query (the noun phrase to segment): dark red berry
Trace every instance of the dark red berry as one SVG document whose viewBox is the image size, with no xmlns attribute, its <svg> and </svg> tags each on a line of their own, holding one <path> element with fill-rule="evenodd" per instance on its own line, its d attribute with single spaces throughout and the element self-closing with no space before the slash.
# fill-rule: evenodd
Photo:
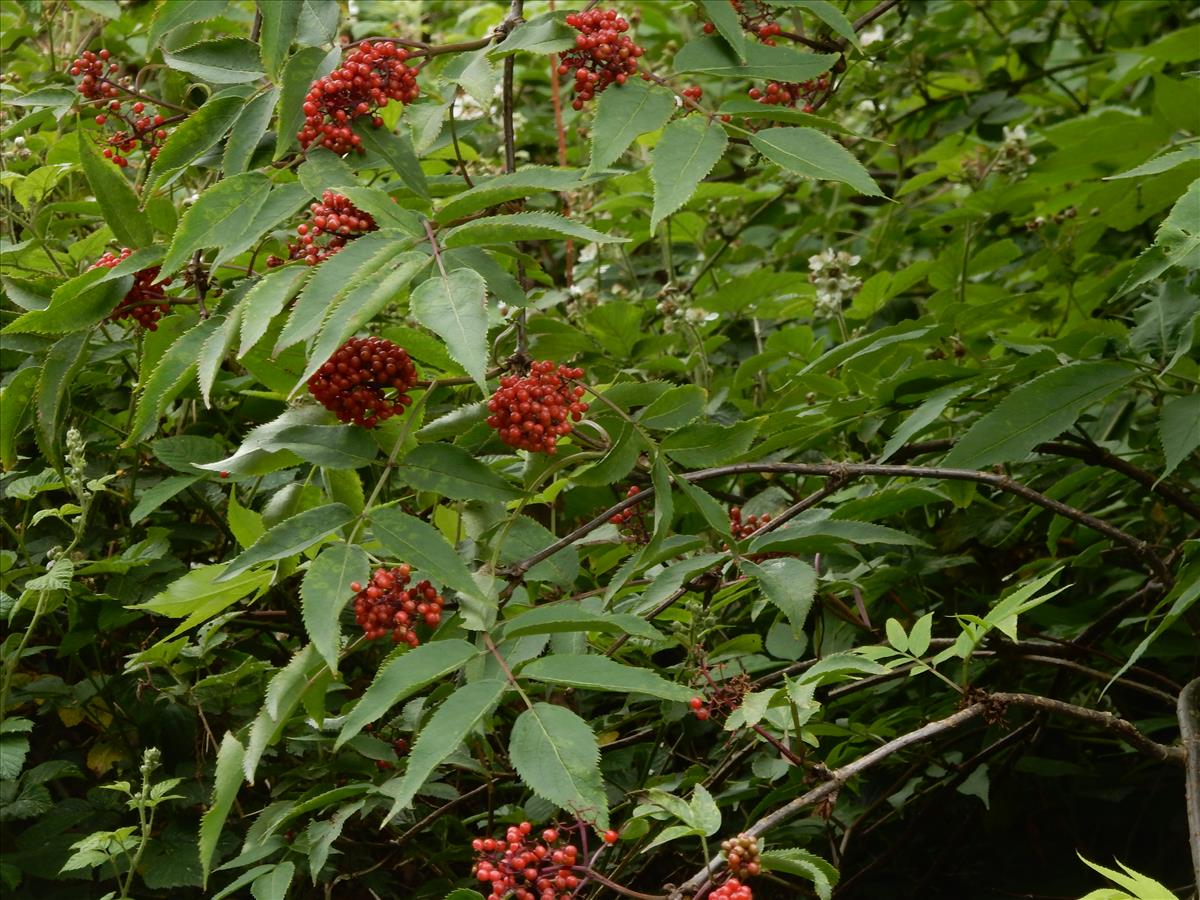
<svg viewBox="0 0 1200 900">
<path fill-rule="evenodd" d="M 405 350 L 384 338 L 351 338 L 324 363 L 308 381 L 309 393 L 344 422 L 352 422 L 368 429 L 402 411 L 413 401 L 406 393 L 417 381 L 416 367 Z M 384 391 L 394 391 L 391 397 L 385 397 Z"/>
<path fill-rule="evenodd" d="M 162 284 L 154 284 L 160 270 L 156 266 L 141 270 L 135 274 L 133 285 L 108 317 L 109 321 L 118 321 L 124 318 L 131 318 L 147 330 L 156 330 L 158 320 L 171 308 Z M 108 251 L 88 269 L 105 268 L 114 268 L 130 256 L 133 250 L 124 247 L 118 255 Z M 118 156 L 115 160 L 121 166 L 126 162 Z M 164 284 L 170 284 L 169 278 Z"/>
<path fill-rule="evenodd" d="M 435 628 L 440 623 L 444 600 L 428 581 L 422 581 L 409 590 L 411 568 L 406 565 L 389 569 L 383 568 L 376 570 L 369 585 L 365 589 L 357 581 L 349 586 L 356 593 L 354 608 L 356 620 L 368 641 L 390 635 L 395 643 L 404 642 L 415 648 L 421 642 L 415 630 L 420 622 Z"/>
</svg>

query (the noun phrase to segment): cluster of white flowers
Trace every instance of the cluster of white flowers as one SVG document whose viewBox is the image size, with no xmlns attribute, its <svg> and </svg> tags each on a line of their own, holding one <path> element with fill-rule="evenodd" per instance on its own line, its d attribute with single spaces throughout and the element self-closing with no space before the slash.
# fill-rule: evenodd
<svg viewBox="0 0 1200 900">
<path fill-rule="evenodd" d="M 840 311 L 847 300 L 851 299 L 862 285 L 862 279 L 849 273 L 849 269 L 861 262 L 861 257 L 842 251 L 827 249 L 808 258 L 809 272 L 809 280 L 816 288 L 816 298 L 814 314 L 819 317 L 832 317 Z"/>
<path fill-rule="evenodd" d="M 1001 145 L 995 165 L 995 170 L 1009 172 L 1018 177 L 1022 175 L 1036 162 L 1037 158 L 1030 150 L 1030 141 L 1024 125 L 1017 125 L 1013 127 L 1004 126 L 1003 131 L 1004 139 Z"/>
<path fill-rule="evenodd" d="M 0 145 L 0 155 L 5 159 L 27 160 L 31 155 L 31 152 L 26 145 L 26 139 L 22 136 L 17 136 L 12 140 L 11 145 L 6 142 Z"/>
<path fill-rule="evenodd" d="M 859 40 L 861 45 L 865 47 L 882 40 L 885 35 L 882 25 L 876 24 L 865 29 L 859 33 Z"/>
</svg>

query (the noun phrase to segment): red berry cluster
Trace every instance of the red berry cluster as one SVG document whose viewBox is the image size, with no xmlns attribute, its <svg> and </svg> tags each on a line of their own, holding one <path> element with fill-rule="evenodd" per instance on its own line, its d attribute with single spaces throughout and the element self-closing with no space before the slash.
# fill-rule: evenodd
<svg viewBox="0 0 1200 900">
<path fill-rule="evenodd" d="M 760 104 L 795 107 L 803 100 L 802 112 L 809 113 L 815 111 L 815 102 L 820 94 L 824 93 L 829 85 L 828 75 L 823 75 L 818 78 L 799 83 L 789 83 L 769 82 L 764 90 L 756 87 L 749 89 L 748 94 L 751 99 L 757 100 Z"/>
<path fill-rule="evenodd" d="M 775 20 L 774 13 L 770 5 L 762 0 L 729 0 L 738 14 L 741 27 L 746 31 L 758 37 L 761 43 L 770 46 L 776 46 L 773 38 L 781 33 L 782 29 Z M 706 28 L 706 33 L 711 33 L 710 29 Z"/>
<path fill-rule="evenodd" d="M 584 104 L 613 83 L 622 84 L 638 70 L 637 59 L 643 55 L 644 50 L 625 34 L 630 24 L 613 10 L 592 9 L 583 12 L 570 14 L 565 18 L 566 23 L 580 32 L 576 39 L 576 48 L 564 54 L 558 69 L 559 75 L 573 74 L 575 78 L 573 108 L 580 111 Z"/>
<path fill-rule="evenodd" d="M 682 90 L 681 94 L 685 97 L 697 102 L 701 99 L 703 92 L 699 86 L 692 86 Z"/>
<path fill-rule="evenodd" d="M 308 379 L 308 387 L 311 394 L 343 422 L 352 422 L 368 429 L 402 411 L 413 401 L 406 393 L 415 384 L 417 377 L 415 366 L 404 349 L 385 339 L 372 337 L 350 339 Z M 393 398 L 386 398 L 382 392 L 390 387 L 397 392 Z"/>
<path fill-rule="evenodd" d="M 370 584 L 364 587 L 356 581 L 349 586 L 356 594 L 354 605 L 355 618 L 368 640 L 382 638 L 390 633 L 395 644 L 403 641 L 416 648 L 420 642 L 414 630 L 420 622 L 434 628 L 440 623 L 444 600 L 428 580 L 422 581 L 410 589 L 406 588 L 411 579 L 411 568 L 407 563 L 390 569 L 382 568 L 375 571 Z"/>
<path fill-rule="evenodd" d="M 391 42 L 366 42 L 359 45 L 333 72 L 313 82 L 303 104 L 306 121 L 296 136 L 304 149 L 315 143 L 343 156 L 352 149 L 363 153 L 360 137 L 349 127 L 352 121 L 371 115 L 374 127 L 382 127 L 382 121 L 375 113 L 393 99 L 409 104 L 418 97 L 417 70 L 406 65 L 408 52 Z"/>
<path fill-rule="evenodd" d="M 705 705 L 703 697 L 694 697 L 689 700 L 689 706 L 698 720 L 705 721 L 710 717 L 711 713 L 710 709 Z"/>
<path fill-rule="evenodd" d="M 761 873 L 760 850 L 757 838 L 747 833 L 741 833 L 736 838 L 724 840 L 721 847 L 731 873 L 735 876 L 743 878 L 756 876 Z"/>
<path fill-rule="evenodd" d="M 503 441 L 512 447 L 551 454 L 556 452 L 557 439 L 571 432 L 574 422 L 579 421 L 589 406 L 579 400 L 584 394 L 583 386 L 570 386 L 569 380 L 582 378 L 583 369 L 558 366 L 552 361 L 537 361 L 532 364 L 530 374 L 524 377 L 506 376 L 500 379 L 500 386 L 488 403 L 490 414 L 486 423 L 496 430 Z"/>
<path fill-rule="evenodd" d="M 753 900 L 753 895 L 750 886 L 743 884 L 737 877 L 731 877 L 708 895 L 711 900 Z"/>
<path fill-rule="evenodd" d="M 636 504 L 610 516 L 609 521 L 620 529 L 625 536 L 639 542 L 645 542 L 649 538 L 643 513 L 639 508 L 640 504 Z M 640 488 L 635 485 L 629 488 L 626 494 L 627 498 L 637 496 L 640 492 Z"/>
<path fill-rule="evenodd" d="M 87 100 L 96 103 L 103 111 L 94 118 L 102 127 L 114 119 L 127 127 L 119 128 L 109 137 L 103 155 L 122 169 L 129 164 L 128 155 L 140 146 L 151 161 L 157 157 L 161 144 L 169 133 L 162 127 L 168 120 L 160 113 L 147 113 L 146 104 L 139 100 L 132 103 L 127 114 L 118 95 L 131 91 L 128 85 L 124 87 L 109 77 L 119 69 L 118 63 L 110 62 L 111 55 L 107 49 L 96 53 L 85 51 L 69 65 L 68 70 L 72 76 L 81 77 L 78 86 L 79 93 Z"/>
<path fill-rule="evenodd" d="M 161 269 L 157 266 L 138 271 L 134 277 L 134 284 L 108 317 L 111 322 L 130 317 L 147 330 L 156 330 L 158 321 L 170 308 L 163 285 L 172 283 L 168 278 L 161 284 L 153 284 Z M 122 248 L 119 255 L 108 251 L 88 269 L 105 268 L 114 268 L 130 256 L 133 251 L 129 248 Z"/>
<path fill-rule="evenodd" d="M 504 839 L 476 838 L 471 844 L 477 855 L 473 872 L 479 882 L 492 885 L 487 900 L 499 900 L 510 896 L 516 900 L 570 900 L 581 880 L 572 870 L 578 859 L 579 850 L 574 844 L 560 840 L 560 831 L 555 828 L 547 828 L 541 834 L 541 840 L 529 838 L 533 826 L 528 821 L 508 828 Z"/>
<path fill-rule="evenodd" d="M 743 520 L 741 508 L 736 506 L 729 509 L 730 528 L 734 537 L 740 540 L 750 536 L 762 526 L 771 521 L 771 516 L 765 513 L 760 516 L 752 515 L 747 517 Z"/>
<path fill-rule="evenodd" d="M 352 239 L 378 229 L 373 217 L 354 206 L 349 199 L 328 189 L 323 193 L 321 202 L 310 204 L 311 220 L 297 226 L 298 240 L 288 245 L 289 259 L 302 259 L 310 266 L 319 264 L 337 253 Z M 268 259 L 268 266 L 281 265 L 283 261 L 276 257 L 272 257 Z M 324 244 L 318 244 L 315 240 L 323 234 L 330 236 Z"/>
</svg>

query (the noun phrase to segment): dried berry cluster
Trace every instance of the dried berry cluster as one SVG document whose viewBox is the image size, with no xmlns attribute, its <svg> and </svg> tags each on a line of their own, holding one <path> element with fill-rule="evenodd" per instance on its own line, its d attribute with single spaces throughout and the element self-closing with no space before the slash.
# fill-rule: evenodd
<svg viewBox="0 0 1200 900">
<path fill-rule="evenodd" d="M 706 663 L 702 663 L 700 671 L 708 686 L 707 695 L 694 697 L 689 700 L 689 705 L 695 716 L 702 721 L 706 720 L 716 713 L 726 717 L 739 707 L 751 687 L 750 677 L 743 672 L 718 682 L 711 677 L 710 670 Z M 724 664 L 720 664 L 718 668 L 724 669 Z"/>
<path fill-rule="evenodd" d="M 753 895 L 750 886 L 743 884 L 737 877 L 731 877 L 709 895 L 710 900 L 753 900 Z"/>
<path fill-rule="evenodd" d="M 172 282 L 168 278 L 161 284 L 154 283 L 160 272 L 160 268 L 156 266 L 138 271 L 134 277 L 134 284 L 107 318 L 114 322 L 124 318 L 132 318 L 141 326 L 152 331 L 157 329 L 157 321 L 171 308 L 163 286 Z M 108 251 L 88 269 L 105 268 L 114 268 L 130 256 L 133 251 L 129 248 L 122 248 L 119 255 Z"/>
<path fill-rule="evenodd" d="M 406 393 L 415 384 L 417 377 L 415 366 L 404 349 L 383 338 L 351 338 L 307 380 L 310 394 L 344 422 L 352 422 L 368 429 L 402 411 L 413 401 Z M 386 389 L 392 389 L 396 392 L 391 398 L 383 396 Z"/>
<path fill-rule="evenodd" d="M 515 900 L 569 900 L 581 880 L 571 869 L 577 862 L 579 851 L 575 845 L 562 839 L 558 828 L 547 828 L 541 833 L 540 840 L 529 838 L 533 826 L 528 822 L 522 822 L 517 826 L 509 826 L 504 839 L 478 838 L 471 843 L 477 855 L 474 871 L 476 879 L 491 886 L 488 900 L 511 897 Z"/>
<path fill-rule="evenodd" d="M 390 633 L 395 644 L 403 641 L 416 648 L 420 642 L 415 630 L 421 622 L 433 628 L 440 624 L 444 600 L 428 580 L 422 581 L 410 589 L 411 568 L 407 563 L 396 567 L 377 569 L 367 587 L 355 582 L 349 586 L 355 593 L 354 608 L 356 620 L 368 640 L 382 638 Z"/>
<path fill-rule="evenodd" d="M 121 168 L 128 166 L 128 155 L 140 146 L 151 161 L 157 157 L 161 144 L 169 134 L 162 126 L 169 121 L 160 113 L 147 113 L 146 104 L 139 100 L 132 101 L 126 114 L 122 100 L 116 99 L 123 93 L 131 93 L 131 87 L 113 80 L 112 76 L 119 70 L 119 64 L 110 61 L 111 55 L 108 50 L 103 49 L 96 53 L 85 51 L 68 66 L 70 75 L 80 78 L 78 90 L 84 98 L 106 110 L 95 117 L 96 123 L 102 126 L 109 124 L 113 118 L 128 127 L 119 128 L 109 137 L 103 155 Z"/>
<path fill-rule="evenodd" d="M 377 229 L 374 218 L 354 206 L 349 199 L 328 189 L 323 194 L 321 202 L 310 204 L 310 221 L 300 224 L 297 228 L 298 240 L 288 245 L 290 259 L 302 259 L 310 266 L 319 264 L 337 253 L 352 239 Z M 280 265 L 283 261 L 276 257 L 272 257 L 267 261 L 270 266 Z M 317 239 L 323 234 L 329 237 L 324 243 L 317 243 Z"/>
<path fill-rule="evenodd" d="M 486 423 L 496 430 L 503 441 L 512 447 L 550 454 L 555 454 L 557 439 L 571 432 L 574 423 L 580 420 L 588 405 L 579 401 L 584 393 L 583 387 L 570 385 L 569 380 L 583 377 L 583 369 L 558 366 L 552 361 L 537 361 L 532 364 L 530 374 L 524 377 L 508 376 L 501 378 L 500 386 L 488 403 L 490 414 Z"/>
<path fill-rule="evenodd" d="M 820 77 L 799 83 L 769 82 L 764 90 L 756 87 L 749 89 L 748 94 L 750 98 L 756 100 L 761 104 L 795 107 L 803 100 L 802 111 L 811 114 L 815 109 L 815 103 L 819 95 L 828 90 L 829 80 L 827 74 Z"/>
<path fill-rule="evenodd" d="M 592 9 L 584 12 L 570 14 L 565 18 L 566 23 L 580 32 L 576 39 L 575 49 L 564 54 L 558 70 L 560 75 L 573 74 L 575 80 L 573 108 L 577 110 L 613 83 L 622 84 L 638 70 L 637 59 L 643 55 L 644 50 L 625 34 L 629 27 L 628 22 L 613 10 Z"/>
<path fill-rule="evenodd" d="M 757 838 L 746 833 L 741 833 L 736 838 L 724 840 L 721 845 L 722 850 L 732 875 L 742 878 L 753 877 L 761 873 L 760 850 Z"/>
<path fill-rule="evenodd" d="M 382 127 L 382 121 L 375 113 L 394 99 L 408 104 L 418 97 L 417 70 L 407 65 L 408 52 L 390 42 L 368 42 L 361 43 L 333 72 L 313 82 L 303 104 L 305 122 L 296 136 L 304 150 L 314 143 L 342 156 L 353 149 L 363 153 L 360 137 L 352 132 L 351 123 L 355 120 L 371 115 L 374 127 Z"/>
<path fill-rule="evenodd" d="M 762 526 L 771 521 L 771 516 L 765 513 L 760 516 L 751 515 L 743 519 L 740 507 L 733 506 L 729 510 L 730 528 L 734 537 L 740 540 L 749 537 Z"/>
</svg>

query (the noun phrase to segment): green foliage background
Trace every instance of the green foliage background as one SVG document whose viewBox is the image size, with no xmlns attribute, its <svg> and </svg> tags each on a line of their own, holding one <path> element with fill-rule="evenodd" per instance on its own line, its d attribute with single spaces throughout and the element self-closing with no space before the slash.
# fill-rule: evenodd
<svg viewBox="0 0 1200 900">
<path fill-rule="evenodd" d="M 1106 896 L 1192 896 L 1184 749 L 1198 667 L 1200 364 L 1196 349 L 1200 252 L 1200 18 L 1193 4 L 1168 0 L 923 0 L 771 3 L 788 34 L 774 51 L 739 31 L 723 3 L 646 2 L 621 8 L 656 80 L 611 88 L 579 112 L 551 89 L 552 54 L 572 44 L 564 9 L 529 0 L 512 33 L 509 4 L 308 0 L 241 0 L 12 0 L 1 5 L 0 386 L 2 689 L 0 696 L 0 880 L 10 897 L 194 896 L 471 898 L 471 838 L 526 818 L 622 831 L 594 871 L 644 895 L 703 885 L 703 863 L 721 840 L 759 823 L 766 851 L 757 897 L 1079 897 L 1102 882 L 1076 855 L 1145 874 Z M 420 102 L 388 106 L 363 155 L 300 154 L 294 138 L 307 85 L 341 59 L 337 43 L 375 35 L 424 42 Z M 583 367 L 591 412 L 554 457 L 512 451 L 483 421 L 499 370 L 524 353 Z M 340 424 L 307 396 L 303 382 L 347 337 L 372 333 L 407 347 L 424 379 L 411 412 L 368 431 Z M 181 118 L 152 167 L 138 154 L 121 170 L 100 156 L 105 133 L 64 72 L 76 52 L 106 47 Z M 443 588 L 453 614 L 415 651 L 356 637 L 348 584 L 403 561 Z M 334 188 L 381 225 L 321 265 L 274 268 L 308 203 Z M 105 319 L 139 270 L 160 264 L 175 305 L 151 333 Z M 829 74 L 835 86 L 811 113 L 751 102 L 748 88 Z M 730 534 L 729 506 L 774 522 L 746 541 Z M 128 245 L 136 254 L 117 270 L 87 270 L 103 252 Z M 709 721 L 690 715 L 690 696 L 713 702 Z M 627 507 L 640 523 L 620 530 L 607 519 Z M 888 743 L 961 714 L 920 741 Z M 695 84 L 704 96 L 689 109 L 677 93 Z M 138 771 L 151 747 L 162 772 Z M 616 896 L 595 880 L 580 895 Z"/>
</svg>

